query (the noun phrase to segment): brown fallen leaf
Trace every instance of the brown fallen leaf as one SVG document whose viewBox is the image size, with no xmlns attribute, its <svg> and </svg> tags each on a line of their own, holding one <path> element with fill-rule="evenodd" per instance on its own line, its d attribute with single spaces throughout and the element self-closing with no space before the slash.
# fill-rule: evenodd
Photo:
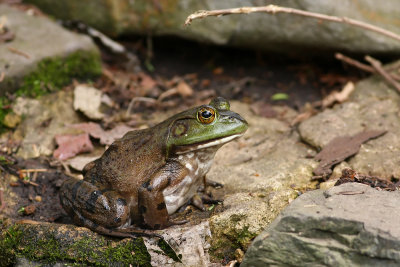
<svg viewBox="0 0 400 267">
<path fill-rule="evenodd" d="M 103 130 L 101 126 L 96 123 L 90 122 L 88 123 L 82 123 L 70 125 L 71 128 L 79 129 L 85 132 L 94 138 L 99 139 L 101 144 L 106 145 L 111 145 L 115 140 L 120 138 L 129 131 L 135 130 L 134 129 L 134 128 L 126 126 L 127 125 L 119 125 L 112 129 L 107 131 Z"/>
<path fill-rule="evenodd" d="M 33 205 L 29 205 L 23 208 L 25 209 L 23 211 L 25 215 L 29 215 L 34 213 L 36 209 L 36 206 L 32 204 Z"/>
<path fill-rule="evenodd" d="M 267 103 L 264 102 L 264 101 L 261 101 L 257 102 L 252 105 L 251 106 L 251 110 L 257 115 L 268 118 L 273 118 L 277 117 L 278 114 L 277 113 L 273 108 L 272 106 Z"/>
<path fill-rule="evenodd" d="M 152 89 L 156 86 L 157 86 L 157 83 L 153 78 L 146 74 L 142 72 L 138 74 L 140 81 L 140 86 L 143 88 L 146 93 Z"/>
<path fill-rule="evenodd" d="M 179 94 L 183 97 L 189 97 L 193 95 L 193 90 L 184 80 L 180 80 L 177 86 L 177 90 Z"/>
<path fill-rule="evenodd" d="M 392 182 L 383 179 L 378 177 L 365 175 L 359 173 L 349 168 L 346 168 L 342 170 L 342 174 L 338 181 L 336 182 L 334 186 L 337 186 L 345 183 L 354 182 L 365 184 L 370 186 L 379 190 L 389 191 L 393 191 L 398 190 L 397 186 Z"/>
<path fill-rule="evenodd" d="M 73 135 L 69 134 L 65 135 L 59 135 L 55 136 L 55 140 L 59 147 L 54 151 L 53 156 L 60 160 L 65 160 L 71 158 L 80 153 L 89 152 L 93 150 L 93 146 L 87 133 L 83 133 L 85 134 Z"/>
<path fill-rule="evenodd" d="M 315 176 L 312 178 L 318 178 L 326 179 L 332 172 L 331 168 L 335 165 L 343 161 L 349 157 L 355 155 L 359 150 L 362 144 L 366 142 L 371 139 L 374 139 L 381 136 L 388 131 L 382 130 L 372 130 L 370 131 L 364 131 L 357 134 L 353 136 L 343 136 L 337 137 L 330 141 L 314 158 L 316 160 L 320 162 L 316 169 L 313 171 Z"/>
</svg>

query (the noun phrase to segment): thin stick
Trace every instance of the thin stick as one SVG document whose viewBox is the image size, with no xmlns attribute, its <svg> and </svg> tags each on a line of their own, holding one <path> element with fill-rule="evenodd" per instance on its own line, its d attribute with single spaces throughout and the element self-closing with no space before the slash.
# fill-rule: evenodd
<svg viewBox="0 0 400 267">
<path fill-rule="evenodd" d="M 336 59 L 343 61 L 362 70 L 373 73 L 377 72 L 376 71 L 374 68 L 349 57 L 345 56 L 344 55 L 340 53 L 336 53 L 335 56 Z"/>
<path fill-rule="evenodd" d="M 201 19 L 210 16 L 220 16 L 232 14 L 238 14 L 261 13 L 269 13 L 273 14 L 280 13 L 286 13 L 293 14 L 301 16 L 309 17 L 322 20 L 334 22 L 343 23 L 355 26 L 385 35 L 394 39 L 400 41 L 400 35 L 368 23 L 345 17 L 332 16 L 306 11 L 292 8 L 282 7 L 274 5 L 269 5 L 262 7 L 245 7 L 228 9 L 205 11 L 198 11 L 188 16 L 185 22 L 185 26 L 190 25 L 191 22 L 196 19 Z"/>
<path fill-rule="evenodd" d="M 136 102 L 145 102 L 153 104 L 156 104 L 157 102 L 157 100 L 152 98 L 144 97 L 134 97 L 130 102 L 127 109 L 126 114 L 127 118 L 131 113 L 131 111 L 133 107 Z"/>
<path fill-rule="evenodd" d="M 19 171 L 22 173 L 27 173 L 42 172 L 46 172 L 49 170 L 47 169 L 23 169 Z"/>
<path fill-rule="evenodd" d="M 4 72 L 1 72 L 0 77 L 0 82 L 2 82 L 4 80 L 5 74 Z"/>
<path fill-rule="evenodd" d="M 373 66 L 377 73 L 378 73 L 384 78 L 397 89 L 400 94 L 400 84 L 395 81 L 382 67 L 381 62 L 369 56 L 366 56 L 365 59 L 367 61 Z"/>
<path fill-rule="evenodd" d="M 12 47 L 8 47 L 8 50 L 13 53 L 20 55 L 28 59 L 32 58 L 30 56 L 30 55 L 24 52 Z"/>
<path fill-rule="evenodd" d="M 360 62 L 356 60 L 346 56 L 340 53 L 336 53 L 335 55 L 336 59 L 340 60 L 347 63 L 348 64 L 358 68 L 365 71 L 372 73 L 377 73 L 376 69 L 375 68 Z M 389 75 L 394 79 L 400 81 L 400 76 L 394 73 L 389 73 L 389 72 L 394 70 L 393 66 L 388 66 L 390 67 L 382 67 L 387 73 Z"/>
</svg>

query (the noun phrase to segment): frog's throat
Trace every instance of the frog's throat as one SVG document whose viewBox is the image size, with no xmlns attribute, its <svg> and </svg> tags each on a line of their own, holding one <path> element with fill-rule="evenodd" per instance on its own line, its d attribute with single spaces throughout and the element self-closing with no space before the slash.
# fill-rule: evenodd
<svg viewBox="0 0 400 267">
<path fill-rule="evenodd" d="M 212 140 L 205 142 L 200 143 L 191 145 L 185 145 L 177 147 L 175 154 L 179 155 L 207 148 L 222 145 L 233 140 L 234 139 L 238 138 L 244 134 L 245 133 L 239 133 L 241 134 L 237 134 L 217 139 Z"/>
</svg>

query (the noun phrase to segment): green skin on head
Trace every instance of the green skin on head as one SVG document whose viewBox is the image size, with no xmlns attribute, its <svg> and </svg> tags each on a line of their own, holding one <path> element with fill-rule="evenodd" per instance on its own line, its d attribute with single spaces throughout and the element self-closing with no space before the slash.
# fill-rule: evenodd
<svg viewBox="0 0 400 267">
<path fill-rule="evenodd" d="M 170 221 L 169 216 L 193 197 L 203 182 L 217 150 L 224 144 L 244 134 L 248 127 L 247 122 L 237 113 L 230 111 L 229 101 L 219 97 L 211 101 L 208 105 L 204 105 L 190 109 L 175 115 L 151 128 L 129 132 L 122 138 L 114 142 L 104 153 L 100 158 L 86 165 L 83 171 L 85 179 L 79 180 L 72 178 L 63 183 L 60 192 L 60 199 L 64 208 L 77 224 L 85 226 L 93 230 L 107 235 L 122 236 L 121 232 L 135 225 L 139 225 L 143 228 L 161 229 L 177 223 Z"/>
</svg>

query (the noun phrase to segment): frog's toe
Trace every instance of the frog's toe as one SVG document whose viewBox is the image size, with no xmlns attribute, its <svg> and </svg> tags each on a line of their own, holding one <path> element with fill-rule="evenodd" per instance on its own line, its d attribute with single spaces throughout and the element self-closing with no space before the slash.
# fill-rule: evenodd
<svg viewBox="0 0 400 267">
<path fill-rule="evenodd" d="M 202 202 L 206 204 L 222 204 L 223 202 L 223 200 L 218 199 L 214 199 L 210 196 L 205 194 L 201 197 Z"/>
<path fill-rule="evenodd" d="M 207 210 L 206 209 L 203 203 L 202 197 L 201 197 L 197 194 L 196 194 L 192 197 L 191 202 L 191 204 L 197 208 L 203 211 Z"/>
<path fill-rule="evenodd" d="M 214 188 L 223 188 L 224 186 L 224 185 L 218 182 L 212 180 L 206 179 L 206 186 L 210 186 Z"/>
</svg>

